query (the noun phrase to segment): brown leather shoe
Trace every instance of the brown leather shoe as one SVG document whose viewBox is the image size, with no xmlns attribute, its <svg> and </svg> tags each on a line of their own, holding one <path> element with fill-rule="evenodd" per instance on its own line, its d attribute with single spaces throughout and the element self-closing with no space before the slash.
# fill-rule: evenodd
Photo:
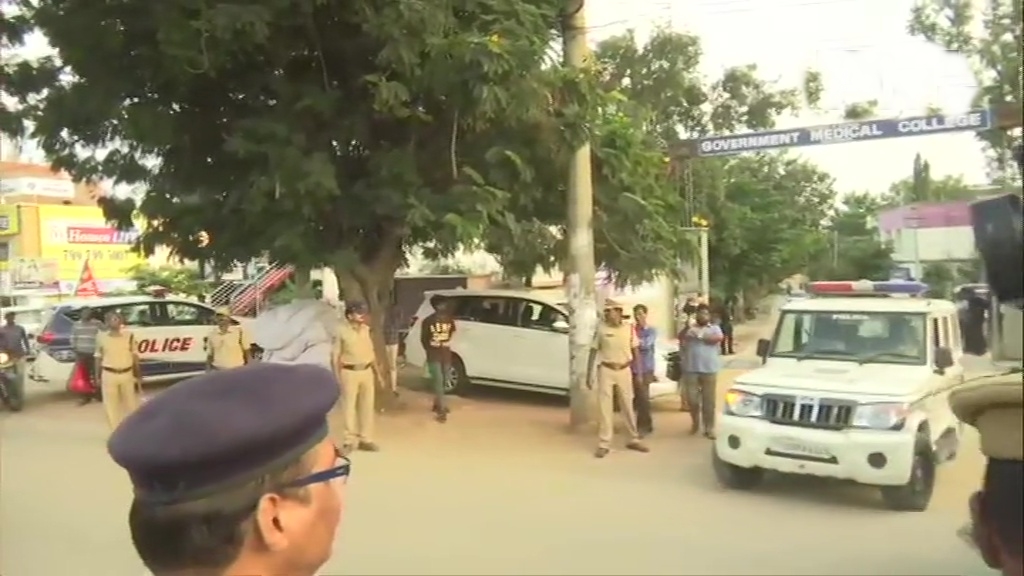
<svg viewBox="0 0 1024 576">
<path fill-rule="evenodd" d="M 607 448 L 597 448 L 594 453 L 595 458 L 602 458 L 606 457 L 609 453 L 611 451 Z"/>
<path fill-rule="evenodd" d="M 650 450 L 646 445 L 639 441 L 633 441 L 626 444 L 626 448 L 633 451 L 644 453 L 648 453 Z"/>
<path fill-rule="evenodd" d="M 372 442 L 360 442 L 357 447 L 359 451 L 377 452 L 380 450 L 379 446 Z"/>
</svg>

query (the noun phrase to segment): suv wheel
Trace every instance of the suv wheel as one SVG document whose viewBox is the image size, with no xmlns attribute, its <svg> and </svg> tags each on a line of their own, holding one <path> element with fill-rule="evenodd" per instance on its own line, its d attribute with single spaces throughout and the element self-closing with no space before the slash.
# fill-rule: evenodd
<svg viewBox="0 0 1024 576">
<path fill-rule="evenodd" d="M 889 509 L 899 511 L 923 511 L 927 509 L 933 493 L 935 481 L 936 466 L 933 454 L 929 447 L 920 445 L 915 452 L 909 479 L 905 485 L 899 486 L 885 486 L 881 488 L 881 494 L 886 505 Z"/>
<path fill-rule="evenodd" d="M 451 365 L 445 378 L 444 385 L 445 393 L 449 395 L 464 395 L 470 387 L 470 383 L 465 370 L 464 363 L 458 355 L 453 354 Z"/>
<path fill-rule="evenodd" d="M 712 459 L 714 472 L 719 483 L 723 486 L 727 488 L 739 490 L 749 490 L 754 488 L 762 482 L 764 475 L 764 470 L 760 468 L 746 468 L 737 466 L 722 460 L 718 454 L 717 447 L 713 449 Z"/>
</svg>

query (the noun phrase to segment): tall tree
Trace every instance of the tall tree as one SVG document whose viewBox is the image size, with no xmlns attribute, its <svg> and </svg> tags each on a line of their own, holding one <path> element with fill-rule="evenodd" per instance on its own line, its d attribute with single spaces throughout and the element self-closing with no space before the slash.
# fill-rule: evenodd
<svg viewBox="0 0 1024 576">
<path fill-rule="evenodd" d="M 479 236 L 481 228 L 504 212 L 510 191 L 492 186 L 480 176 L 488 161 L 478 150 L 490 151 L 500 140 L 494 136 L 551 114 L 550 95 L 562 87 L 572 95 L 587 87 L 572 77 L 543 70 L 562 3 L 554 0 L 474 0 L 435 5 L 414 0 L 357 0 L 345 5 L 288 0 L 226 2 L 203 0 L 186 4 L 127 0 L 111 4 L 74 0 L 40 0 L 22 3 L 17 26 L 0 29 L 13 42 L 31 28 L 45 34 L 57 55 L 5 68 L 4 86 L 19 103 L 18 115 L 54 163 L 80 179 L 99 178 L 146 186 L 145 196 L 137 206 L 110 206 L 108 215 L 124 221 L 135 208 L 149 221 L 141 241 L 147 251 L 159 244 L 173 246 L 182 257 L 198 256 L 197 235 L 204 230 L 210 235 L 203 254 L 220 262 L 264 255 L 298 265 L 332 264 L 347 295 L 367 301 L 377 323 L 405 246 L 423 243 L 442 253 Z M 584 117 L 588 112 L 585 103 L 576 107 Z"/>
<path fill-rule="evenodd" d="M 869 193 L 854 193 L 843 196 L 832 208 L 826 229 L 827 243 L 823 246 L 818 246 L 818 251 L 812 258 L 807 270 L 810 277 L 817 280 L 838 279 L 869 279 L 880 280 L 888 278 L 893 267 L 892 246 L 880 239 L 876 224 L 878 214 L 886 205 L 885 200 L 877 195 Z"/>
<path fill-rule="evenodd" d="M 668 151 L 683 139 L 710 134 L 771 128 L 778 116 L 798 109 L 808 102 L 816 102 L 821 77 L 811 74 L 804 88 L 782 88 L 760 78 L 753 64 L 726 69 L 720 78 L 708 83 L 699 69 L 702 48 L 697 36 L 668 30 L 658 30 L 641 46 L 631 31 L 602 41 L 595 51 L 595 69 L 602 99 L 601 111 L 591 127 L 595 163 L 595 228 L 598 263 L 618 273 L 619 282 L 639 281 L 660 274 L 679 272 L 681 260 L 693 257 L 687 211 L 700 210 L 685 198 L 683 174 L 667 159 Z M 485 244 L 513 276 L 529 277 L 538 266 L 549 270 L 559 265 L 564 210 L 560 195 L 550 192 L 563 189 L 561 163 L 568 160 L 547 145 L 537 146 L 537 133 L 528 133 L 517 154 L 518 163 L 530 166 L 529 181 L 517 184 L 546 192 L 522 194 L 512 201 L 512 209 L 485 231 Z M 695 197 L 704 198 L 720 193 L 721 183 L 713 176 L 722 162 L 711 160 L 696 164 L 691 175 L 696 188 Z M 507 169 L 506 175 L 518 179 L 522 171 Z M 502 175 L 489 175 L 489 179 L 500 180 Z"/>
<path fill-rule="evenodd" d="M 722 195 L 712 197 L 709 204 L 711 278 L 715 292 L 724 296 L 744 295 L 748 298 L 759 298 L 766 288 L 797 272 L 806 269 L 814 255 L 820 253 L 827 243 L 822 228 L 836 199 L 832 177 L 807 162 L 779 155 L 753 155 L 733 158 L 725 165 L 722 176 L 726 183 Z"/>
<path fill-rule="evenodd" d="M 1014 102 L 1019 108 L 1024 102 L 1024 81 L 1022 67 L 1024 44 L 1022 0 L 988 0 L 980 4 L 967 0 L 918 0 L 912 11 L 908 26 L 910 33 L 937 45 L 946 50 L 962 54 L 970 64 L 979 87 L 974 99 L 974 106 L 989 106 Z M 1019 181 L 1020 173 L 1014 161 L 1014 137 L 1001 130 L 991 130 L 978 134 L 987 147 L 994 182 Z"/>
</svg>

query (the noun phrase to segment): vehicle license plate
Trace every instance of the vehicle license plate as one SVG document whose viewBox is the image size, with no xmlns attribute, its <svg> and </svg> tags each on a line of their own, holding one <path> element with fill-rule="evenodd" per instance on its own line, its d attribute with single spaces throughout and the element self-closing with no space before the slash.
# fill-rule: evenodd
<svg viewBox="0 0 1024 576">
<path fill-rule="evenodd" d="M 831 458 L 832 454 L 824 447 L 794 439 L 779 439 L 774 442 L 774 451 L 790 454 L 815 457 L 818 458 Z"/>
</svg>

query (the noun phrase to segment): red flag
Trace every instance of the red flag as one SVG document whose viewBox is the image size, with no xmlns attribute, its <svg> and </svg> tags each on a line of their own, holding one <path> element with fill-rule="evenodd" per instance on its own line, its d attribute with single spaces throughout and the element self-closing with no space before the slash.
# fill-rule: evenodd
<svg viewBox="0 0 1024 576">
<path fill-rule="evenodd" d="M 86 259 L 83 265 L 79 280 L 74 293 L 75 297 L 93 297 L 100 296 L 100 292 L 96 281 L 93 275 L 88 259 Z"/>
</svg>

